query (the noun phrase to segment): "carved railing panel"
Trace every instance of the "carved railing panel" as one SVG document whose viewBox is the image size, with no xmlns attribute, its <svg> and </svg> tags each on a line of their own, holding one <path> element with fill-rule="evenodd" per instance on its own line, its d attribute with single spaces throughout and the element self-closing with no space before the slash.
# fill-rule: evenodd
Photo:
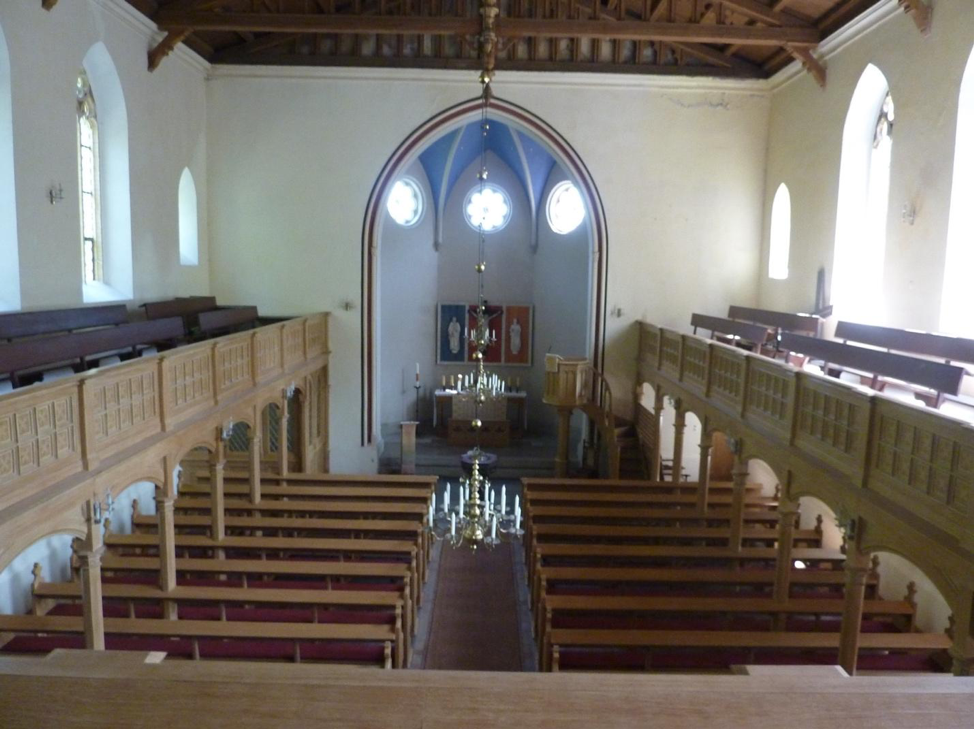
<svg viewBox="0 0 974 729">
<path fill-rule="evenodd" d="M 326 354 L 328 350 L 328 319 L 324 316 L 310 316 L 305 319 L 305 336 L 306 356 L 309 358 Z"/>
<path fill-rule="evenodd" d="M 303 321 L 290 321 L 284 324 L 283 336 L 284 356 L 284 365 L 286 368 L 303 359 L 305 355 L 305 327 Z"/>
<path fill-rule="evenodd" d="M 248 333 L 225 338 L 215 346 L 217 391 L 221 397 L 236 389 L 253 384 L 252 357 L 252 336 Z"/>
<path fill-rule="evenodd" d="M 774 361 L 766 361 L 756 358 L 750 358 L 747 379 L 747 394 L 745 400 L 745 419 L 754 420 L 780 431 L 786 439 L 789 434 L 793 408 L 796 376 L 794 372 Z"/>
<path fill-rule="evenodd" d="M 974 486 L 974 429 L 963 423 L 959 423 L 889 400 L 877 399 L 874 426 L 871 436 L 871 467 L 866 487 L 880 493 L 945 525 L 949 524 L 960 538 L 965 530 L 974 528 L 968 520 L 971 511 Z"/>
<path fill-rule="evenodd" d="M 82 389 L 86 428 L 85 436 L 90 465 L 96 458 L 100 459 L 142 438 L 162 430 L 158 362 L 150 359 L 107 369 L 83 380 Z"/>
<path fill-rule="evenodd" d="M 273 326 L 257 330 L 254 336 L 254 356 L 256 369 L 255 374 L 257 380 L 261 381 L 281 372 L 283 365 L 283 358 L 282 339 L 283 327 Z"/>
<path fill-rule="evenodd" d="M 25 478 L 35 478 L 47 482 L 73 470 L 80 469 L 82 461 L 81 426 L 82 421 L 77 380 L 62 384 L 38 386 L 36 390 L 4 396 L 0 410 L 0 487 L 8 487 Z"/>
<path fill-rule="evenodd" d="M 661 355 L 660 359 L 661 367 L 664 371 L 678 377 L 680 372 L 680 366 L 682 343 L 682 337 L 680 333 L 665 329 L 661 330 Z"/>
<path fill-rule="evenodd" d="M 869 415 L 869 396 L 839 383 L 830 381 L 824 378 L 806 374 L 802 376 L 797 395 L 795 434 L 795 444 L 859 481 L 868 439 Z"/>
<path fill-rule="evenodd" d="M 161 359 L 165 415 L 167 424 L 190 416 L 197 412 L 210 406 L 215 402 L 215 392 L 213 382 L 213 347 L 208 342 L 190 347 L 177 349 L 163 355 Z"/>
<path fill-rule="evenodd" d="M 654 368 L 658 367 L 661 336 L 661 332 L 660 328 L 648 323 L 642 323 L 641 327 L 640 348 L 640 360 L 646 362 L 650 367 Z"/>
<path fill-rule="evenodd" d="M 746 354 L 732 348 L 715 344 L 710 344 L 710 395 L 739 411 L 743 400 L 746 371 Z"/>
<path fill-rule="evenodd" d="M 708 343 L 696 337 L 686 336 L 682 340 L 683 362 L 682 381 L 690 387 L 702 393 L 706 391 L 708 376 L 710 348 Z"/>
</svg>

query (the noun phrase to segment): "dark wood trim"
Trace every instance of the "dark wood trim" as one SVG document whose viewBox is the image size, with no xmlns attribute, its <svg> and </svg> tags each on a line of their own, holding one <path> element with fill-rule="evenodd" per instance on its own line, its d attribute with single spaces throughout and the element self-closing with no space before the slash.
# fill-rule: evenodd
<svg viewBox="0 0 974 729">
<path fill-rule="evenodd" d="M 9 313 L 0 315 L 0 339 L 13 339 L 38 335 L 65 332 L 96 327 L 116 326 L 128 322 L 128 310 L 124 304 Z"/>
</svg>

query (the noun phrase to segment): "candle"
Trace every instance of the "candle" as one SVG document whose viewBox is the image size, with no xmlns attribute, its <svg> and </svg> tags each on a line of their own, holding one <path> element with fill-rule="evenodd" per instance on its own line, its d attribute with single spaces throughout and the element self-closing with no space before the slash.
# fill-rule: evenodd
<svg viewBox="0 0 974 729">
<path fill-rule="evenodd" d="M 415 366 L 415 379 L 418 384 L 420 380 L 420 369 L 418 361 Z"/>
<path fill-rule="evenodd" d="M 433 501 L 429 506 L 429 511 L 428 515 L 429 519 L 429 525 L 432 526 L 434 519 L 434 514 L 435 510 Z M 435 495 L 434 498 L 435 500 Z"/>
<path fill-rule="evenodd" d="M 464 511 L 464 488 L 461 484 L 459 491 L 459 512 L 462 518 Z"/>
<path fill-rule="evenodd" d="M 520 508 L 521 507 L 517 506 L 515 512 L 515 526 L 517 531 L 520 531 L 521 523 L 521 513 Z"/>
<path fill-rule="evenodd" d="M 519 495 L 515 495 L 515 511 L 520 511 L 519 499 Z"/>
<path fill-rule="evenodd" d="M 446 390 L 446 386 L 447 382 L 446 375 L 442 375 L 441 380 L 441 387 Z"/>
<path fill-rule="evenodd" d="M 451 487 L 448 481 L 446 488 L 444 498 L 444 512 L 449 512 L 450 508 L 450 495 Z"/>
<path fill-rule="evenodd" d="M 501 492 L 501 503 L 500 510 L 501 514 L 506 514 L 506 485 L 503 485 Z"/>
<path fill-rule="evenodd" d="M 491 538 L 492 540 L 496 539 L 497 520 L 496 515 L 492 518 L 491 525 Z"/>
<path fill-rule="evenodd" d="M 451 512 L 451 538 L 455 538 L 456 528 L 456 514 Z"/>
</svg>

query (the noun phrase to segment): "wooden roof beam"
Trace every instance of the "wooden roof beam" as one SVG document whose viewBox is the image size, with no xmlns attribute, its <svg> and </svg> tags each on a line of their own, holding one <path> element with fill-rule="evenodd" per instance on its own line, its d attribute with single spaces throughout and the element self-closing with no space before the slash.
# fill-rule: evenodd
<svg viewBox="0 0 974 729">
<path fill-rule="evenodd" d="M 781 27 L 811 27 L 811 24 L 796 16 L 786 12 L 782 12 L 774 7 L 755 0 L 719 0 L 724 6 L 735 10 L 755 21 Z"/>
<path fill-rule="evenodd" d="M 797 48 L 790 45 L 786 47 L 789 53 L 797 60 L 801 62 L 806 71 L 812 75 L 821 88 L 826 88 L 827 75 L 825 64 L 814 56 L 811 50 L 807 48 Z"/>
<path fill-rule="evenodd" d="M 929 35 L 932 21 L 933 8 L 921 0 L 899 0 L 899 4 L 904 10 L 913 20 L 923 36 Z"/>
<path fill-rule="evenodd" d="M 674 43 L 673 45 L 686 53 L 715 66 L 733 69 L 745 75 L 757 78 L 763 78 L 767 75 L 760 66 L 734 56 L 729 56 L 718 50 L 706 45 L 693 43 Z"/>
<path fill-rule="evenodd" d="M 747 45 L 813 47 L 821 40 L 820 32 L 814 28 L 794 27 L 775 28 L 737 25 L 703 25 L 692 23 L 661 23 L 637 21 L 572 20 L 501 17 L 497 21 L 497 35 L 507 39 L 515 39 L 535 37 L 566 38 L 584 37 L 605 40 L 655 40 L 659 41 L 726 44 L 735 43 Z M 161 13 L 156 24 L 167 30 L 204 30 L 300 33 L 474 35 L 479 32 L 480 19 L 419 16 L 370 16 L 307 14 L 213 13 Z"/>
<path fill-rule="evenodd" d="M 148 70 L 151 72 L 157 69 L 161 63 L 163 59 L 171 53 L 179 43 L 183 41 L 189 35 L 191 31 L 187 29 L 176 31 L 171 31 L 153 48 L 148 52 Z"/>
</svg>

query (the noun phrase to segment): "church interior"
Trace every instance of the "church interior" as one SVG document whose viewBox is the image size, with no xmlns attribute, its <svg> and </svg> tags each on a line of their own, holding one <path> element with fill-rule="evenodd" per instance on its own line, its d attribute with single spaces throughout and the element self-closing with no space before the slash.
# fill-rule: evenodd
<svg viewBox="0 0 974 729">
<path fill-rule="evenodd" d="M 20 0 L 0 4 L 0 727 L 414 727 L 824 727 L 842 721 L 875 728 L 974 726 L 974 318 L 967 289 L 974 253 L 974 8 L 968 0 Z"/>
</svg>

